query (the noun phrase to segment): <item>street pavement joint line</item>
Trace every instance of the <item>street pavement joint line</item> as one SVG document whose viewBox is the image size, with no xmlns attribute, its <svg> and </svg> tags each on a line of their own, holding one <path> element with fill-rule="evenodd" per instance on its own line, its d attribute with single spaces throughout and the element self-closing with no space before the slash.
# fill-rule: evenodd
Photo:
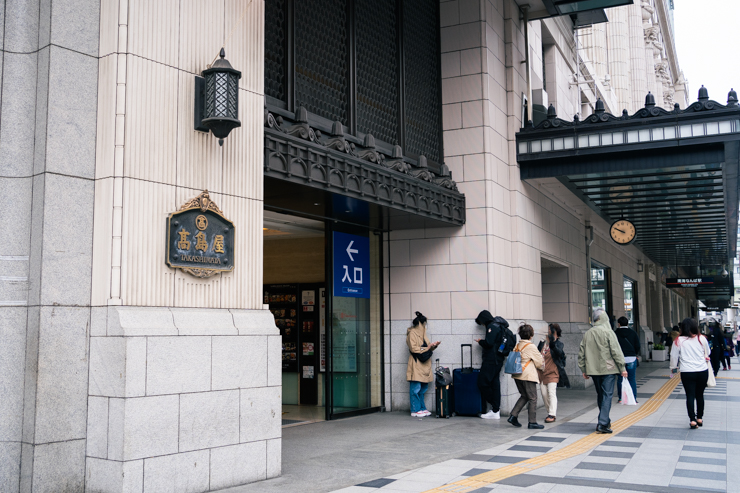
<svg viewBox="0 0 740 493">
<path fill-rule="evenodd" d="M 485 487 L 502 480 L 515 476 L 580 455 L 589 451 L 600 445 L 641 420 L 649 416 L 659 409 L 666 401 L 679 383 L 680 378 L 671 378 L 663 384 L 663 386 L 638 409 L 632 413 L 612 423 L 613 434 L 598 434 L 594 432 L 554 452 L 548 452 L 526 460 L 435 488 L 426 491 L 423 493 L 467 493 L 479 488 Z"/>
</svg>

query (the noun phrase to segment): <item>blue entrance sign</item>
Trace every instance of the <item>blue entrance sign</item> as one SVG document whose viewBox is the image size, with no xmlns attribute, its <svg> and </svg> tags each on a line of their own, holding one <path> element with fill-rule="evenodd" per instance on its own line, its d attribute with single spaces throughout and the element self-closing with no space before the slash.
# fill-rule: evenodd
<svg viewBox="0 0 740 493">
<path fill-rule="evenodd" d="M 333 263 L 334 297 L 370 298 L 370 268 L 369 239 L 365 237 L 338 232 L 333 232 Z"/>
</svg>

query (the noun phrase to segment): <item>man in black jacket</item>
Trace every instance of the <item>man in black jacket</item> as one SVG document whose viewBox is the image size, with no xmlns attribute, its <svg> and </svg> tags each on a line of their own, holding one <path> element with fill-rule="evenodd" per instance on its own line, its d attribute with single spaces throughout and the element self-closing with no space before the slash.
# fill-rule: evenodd
<svg viewBox="0 0 740 493">
<path fill-rule="evenodd" d="M 616 335 L 625 358 L 625 365 L 628 376 L 628 380 L 636 400 L 636 378 L 637 358 L 640 353 L 640 340 L 635 330 L 629 328 L 629 320 L 624 316 L 617 319 L 618 327 L 616 330 Z M 621 401 L 622 389 L 622 379 L 618 377 L 618 395 L 619 401 Z"/>
<path fill-rule="evenodd" d="M 474 321 L 479 325 L 483 325 L 486 329 L 485 338 L 476 339 L 483 351 L 483 358 L 477 384 L 483 399 L 491 405 L 491 410 L 481 415 L 482 419 L 500 419 L 500 403 L 501 399 L 499 374 L 504 362 L 498 353 L 498 349 L 502 342 L 502 336 L 505 332 L 502 327 L 508 327 L 508 321 L 498 316 L 494 318 L 489 311 L 483 310 Z"/>
</svg>

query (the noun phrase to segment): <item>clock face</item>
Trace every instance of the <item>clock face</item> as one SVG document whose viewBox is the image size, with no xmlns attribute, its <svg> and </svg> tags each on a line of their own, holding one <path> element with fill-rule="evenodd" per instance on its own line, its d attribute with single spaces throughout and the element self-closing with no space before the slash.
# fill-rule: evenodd
<svg viewBox="0 0 740 493">
<path fill-rule="evenodd" d="M 625 245 L 630 243 L 635 239 L 636 231 L 634 224 L 625 219 L 620 219 L 613 223 L 610 230 L 610 236 L 615 242 L 621 245 Z"/>
</svg>

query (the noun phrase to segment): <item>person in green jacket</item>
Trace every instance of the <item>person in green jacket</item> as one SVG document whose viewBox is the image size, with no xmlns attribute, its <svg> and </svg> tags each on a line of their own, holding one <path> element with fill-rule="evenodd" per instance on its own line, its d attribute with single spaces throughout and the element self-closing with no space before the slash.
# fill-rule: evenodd
<svg viewBox="0 0 740 493">
<path fill-rule="evenodd" d="M 597 402 L 599 409 L 598 423 L 596 429 L 597 433 L 612 433 L 609 415 L 611 407 L 616 379 L 619 373 L 623 378 L 628 376 L 622 351 L 617 338 L 609 323 L 609 315 L 600 307 L 593 310 L 593 320 L 596 321 L 591 329 L 586 332 L 580 345 L 578 357 L 578 365 L 582 372 L 584 379 L 593 378 L 597 394 Z"/>
</svg>

